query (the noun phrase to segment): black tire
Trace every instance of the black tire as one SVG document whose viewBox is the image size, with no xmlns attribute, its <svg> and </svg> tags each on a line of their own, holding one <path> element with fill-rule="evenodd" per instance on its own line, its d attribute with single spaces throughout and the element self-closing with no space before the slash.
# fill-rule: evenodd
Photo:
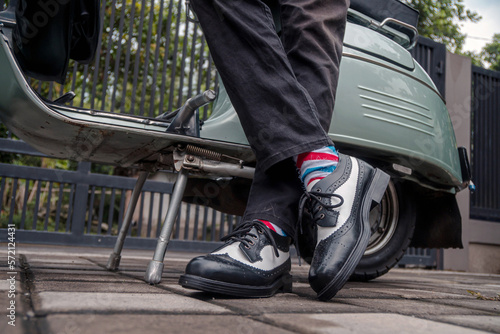
<svg viewBox="0 0 500 334">
<path fill-rule="evenodd" d="M 380 204 L 373 208 L 370 214 L 370 221 L 372 232 L 368 246 L 363 256 L 351 277 L 351 280 L 362 281 L 367 281 L 383 275 L 396 265 L 403 256 L 411 241 L 416 224 L 415 203 L 412 191 L 402 182 L 395 182 L 391 181 Z"/>
<path fill-rule="evenodd" d="M 402 182 L 391 180 L 382 200 L 380 204 L 373 208 L 370 214 L 370 222 L 372 229 L 372 234 L 366 251 L 355 270 L 350 279 L 357 281 L 367 281 L 383 275 L 396 265 L 403 256 L 411 241 L 415 227 L 416 218 L 415 211 L 415 202 L 413 198 L 412 191 Z M 301 256 L 307 263 L 311 263 L 316 241 L 316 233 L 314 224 L 309 224 L 305 223 L 303 226 L 303 232 L 298 241 L 298 246 Z M 306 215 L 303 219 L 306 221 L 311 220 Z"/>
</svg>

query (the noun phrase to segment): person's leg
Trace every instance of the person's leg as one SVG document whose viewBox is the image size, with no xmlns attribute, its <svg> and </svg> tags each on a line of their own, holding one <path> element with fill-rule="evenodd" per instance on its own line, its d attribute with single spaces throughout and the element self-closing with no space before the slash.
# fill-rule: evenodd
<svg viewBox="0 0 500 334">
<path fill-rule="evenodd" d="M 322 1 L 314 0 L 280 0 L 280 9 L 282 24 L 281 39 L 288 58 L 298 82 L 306 89 L 314 102 L 321 125 L 326 133 L 329 129 L 332 117 L 337 86 L 344 34 L 346 25 L 347 11 L 349 4 L 349 0 Z"/>
<path fill-rule="evenodd" d="M 287 291 L 291 289 L 289 245 L 294 231 L 301 186 L 291 157 L 305 150 L 330 143 L 313 111 L 315 107 L 306 91 L 297 81 L 275 30 L 269 9 L 261 0 L 192 0 L 191 4 L 203 29 L 215 64 L 239 117 L 246 135 L 257 159 L 256 171 L 243 223 L 231 234 L 222 239 L 227 242 L 219 249 L 207 255 L 193 259 L 186 268 L 186 273 L 180 277 L 179 283 L 185 287 L 239 296 L 263 297 L 272 295 L 279 290 Z M 278 171 L 277 166 L 284 166 L 284 172 Z"/>
<path fill-rule="evenodd" d="M 287 290 L 291 287 L 289 272 L 290 268 L 288 244 L 295 231 L 299 199 L 303 191 L 292 157 L 296 155 L 331 143 L 319 120 L 317 110 L 308 92 L 297 80 L 282 44 L 276 33 L 268 7 L 258 0 L 193 0 L 192 5 L 203 28 L 215 63 L 234 106 L 237 111 L 250 144 L 257 156 L 257 168 L 243 222 L 227 239 L 224 246 L 206 256 L 195 258 L 188 264 L 185 275 L 180 278 L 181 285 L 191 288 L 240 296 L 270 296 L 280 289 Z"/>
<path fill-rule="evenodd" d="M 296 230 L 298 217 L 298 203 L 304 189 L 298 177 L 297 169 L 293 160 L 290 158 L 274 165 L 266 171 L 257 164 L 245 212 L 241 221 L 251 221 L 256 219 L 269 221 L 277 225 L 286 232 L 286 234 L 294 238 Z"/>
<path fill-rule="evenodd" d="M 364 252 L 370 236 L 369 210 L 373 201 L 380 201 L 389 178 L 386 174 L 355 158 L 339 154 L 333 146 L 326 146 L 307 152 L 303 152 L 295 158 L 306 190 L 302 204 L 310 211 L 316 231 L 316 246 L 312 259 L 309 277 L 310 286 L 318 293 L 318 299 L 327 300 L 333 297 L 343 286 L 355 268 Z M 323 128 L 327 132 L 330 125 L 336 91 L 347 7 L 346 1 L 328 1 L 300 0 L 282 0 L 282 10 L 283 26 L 282 39 L 290 62 L 298 79 L 308 90 L 316 105 Z"/>
<path fill-rule="evenodd" d="M 310 111 L 316 113 L 322 127 L 327 132 L 330 126 L 334 105 L 340 61 L 342 52 L 342 43 L 345 30 L 348 4 L 346 0 L 328 1 L 306 0 L 279 0 L 279 8 L 282 25 L 280 38 L 295 77 L 299 84 L 305 88 L 316 107 Z M 264 219 L 274 221 L 293 236 L 296 228 L 298 199 L 302 195 L 304 187 L 298 181 L 295 164 L 288 161 L 275 166 L 271 172 L 264 173 L 258 166 L 250 195 L 244 219 Z M 324 162 L 321 164 L 328 169 L 329 164 Z M 324 145 L 318 145 L 312 149 L 320 148 Z M 308 173 L 310 177 L 317 173 Z"/>
<path fill-rule="evenodd" d="M 287 54 L 279 37 L 276 33 L 270 10 L 261 0 L 191 0 L 191 4 L 202 27 L 215 64 L 237 113 L 249 142 L 255 153 L 260 167 L 264 170 L 279 162 L 305 152 L 331 143 L 319 120 L 315 105 L 306 89 L 300 84 L 288 59 Z M 318 3 L 326 3 L 329 1 L 318 1 Z"/>
</svg>

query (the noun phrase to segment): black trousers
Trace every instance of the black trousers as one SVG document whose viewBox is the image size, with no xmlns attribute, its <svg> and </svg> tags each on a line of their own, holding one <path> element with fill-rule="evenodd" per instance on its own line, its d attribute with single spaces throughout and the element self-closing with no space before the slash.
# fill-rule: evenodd
<svg viewBox="0 0 500 334">
<path fill-rule="evenodd" d="M 259 219 L 269 220 L 281 227 L 290 235 L 294 235 L 298 211 L 298 202 L 303 190 L 292 157 L 302 153 L 333 144 L 327 134 L 332 116 L 349 0 L 277 0 L 282 24 L 281 35 L 277 34 L 270 8 L 263 0 L 191 0 L 191 4 L 202 27 L 215 64 L 257 159 L 256 172 L 251 189 L 244 220 Z"/>
</svg>

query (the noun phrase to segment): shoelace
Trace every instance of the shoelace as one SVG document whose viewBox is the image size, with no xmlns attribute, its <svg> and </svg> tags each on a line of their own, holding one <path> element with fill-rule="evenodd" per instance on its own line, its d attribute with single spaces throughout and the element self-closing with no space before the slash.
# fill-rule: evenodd
<svg viewBox="0 0 500 334">
<path fill-rule="evenodd" d="M 322 208 L 329 210 L 337 208 L 341 206 L 344 202 L 343 197 L 337 194 L 324 193 L 315 191 L 306 192 L 301 196 L 299 203 L 298 223 L 297 221 L 298 227 L 296 230 L 295 241 L 295 245 L 299 258 L 299 266 L 300 264 L 300 255 L 298 246 L 298 242 L 299 230 L 301 236 L 303 233 L 303 229 L 302 218 L 305 208 L 309 201 L 312 207 L 311 212 L 315 223 L 319 220 L 323 219 L 325 215 L 321 215 L 317 218 L 316 215 Z M 339 199 L 339 203 L 330 205 L 322 202 L 322 198 L 332 198 L 334 197 Z M 316 205 L 313 205 L 313 199 L 316 203 Z"/>
<path fill-rule="evenodd" d="M 317 205 L 313 205 L 311 212 L 314 218 L 314 223 L 324 218 L 321 214 L 319 217 L 315 217 L 318 212 L 322 209 L 331 210 L 339 207 L 343 205 L 344 201 L 343 197 L 341 195 L 328 193 L 324 193 L 316 191 L 312 191 L 308 192 L 305 192 L 302 196 L 299 202 L 299 222 L 302 233 L 302 217 L 303 211 L 308 200 L 312 201 L 313 199 Z M 322 198 L 334 198 L 334 197 L 339 199 L 339 203 L 330 205 L 322 202 Z"/>
<path fill-rule="evenodd" d="M 225 242 L 228 241 L 232 243 L 235 242 L 241 242 L 246 248 L 250 248 L 250 246 L 254 245 L 254 241 L 258 239 L 258 236 L 254 233 L 251 232 L 252 228 L 256 227 L 258 233 L 264 234 L 271 243 L 275 253 L 276 257 L 279 257 L 278 247 L 270 231 L 265 224 L 257 220 L 252 221 L 244 223 L 235 229 L 235 230 L 224 237 L 220 240 Z"/>
</svg>

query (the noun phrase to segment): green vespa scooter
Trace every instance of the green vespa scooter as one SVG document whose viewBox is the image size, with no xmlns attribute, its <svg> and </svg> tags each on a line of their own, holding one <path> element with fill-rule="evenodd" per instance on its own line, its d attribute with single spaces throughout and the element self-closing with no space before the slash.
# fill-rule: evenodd
<svg viewBox="0 0 500 334">
<path fill-rule="evenodd" d="M 366 281 L 384 274 L 399 261 L 408 247 L 461 247 L 461 220 L 455 198 L 456 193 L 467 187 L 470 181 L 470 170 L 466 150 L 458 147 L 445 102 L 432 81 L 408 51 L 416 42 L 418 13 L 397 0 L 351 0 L 346 31 L 336 104 L 329 134 L 341 151 L 368 161 L 391 176 L 391 181 L 380 204 L 371 209 L 370 220 L 372 235 L 367 249 L 352 278 Z M 181 201 L 200 201 L 219 210 L 239 214 L 245 208 L 245 196 L 251 182 L 255 158 L 222 83 L 217 92 L 208 91 L 192 98 L 178 111 L 153 118 L 125 115 L 73 107 L 64 104 L 71 99 L 71 92 L 56 101 L 47 101 L 34 92 L 25 78 L 26 67 L 30 67 L 29 75 L 34 75 L 28 55 L 20 56 L 14 32 L 19 23 L 12 6 L 0 14 L 0 119 L 13 133 L 39 151 L 53 157 L 142 169 L 114 249 L 106 266 L 111 270 L 117 269 L 124 240 L 132 219 L 133 210 L 148 174 L 160 169 L 174 169 L 179 173 L 153 259 L 148 266 L 145 280 L 150 283 L 160 283 L 166 249 Z M 304 225 L 304 234 L 299 241 L 300 254 L 307 260 L 311 258 L 315 243 L 313 230 Z M 213 103 L 213 112 L 201 127 L 196 110 L 207 103 Z M 220 188 L 217 197 L 207 196 L 202 190 L 207 183 L 217 184 Z M 49 46 L 39 53 L 49 58 L 49 64 L 58 65 L 51 58 Z"/>
</svg>

